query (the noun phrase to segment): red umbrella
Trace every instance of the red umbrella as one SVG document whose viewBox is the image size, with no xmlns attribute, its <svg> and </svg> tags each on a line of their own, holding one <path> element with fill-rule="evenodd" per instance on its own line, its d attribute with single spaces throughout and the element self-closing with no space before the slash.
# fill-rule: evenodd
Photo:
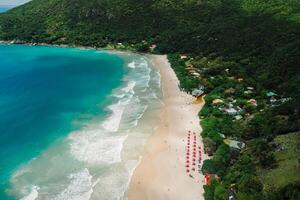
<svg viewBox="0 0 300 200">
<path fill-rule="evenodd" d="M 196 161 L 194 157 L 192 160 L 192 161 Z"/>
<path fill-rule="evenodd" d="M 192 168 L 193 171 L 195 171 L 195 168 Z"/>
<path fill-rule="evenodd" d="M 187 169 L 189 166 L 190 165 L 186 165 Z"/>
<path fill-rule="evenodd" d="M 188 169 L 185 171 L 188 173 L 191 171 Z"/>
</svg>

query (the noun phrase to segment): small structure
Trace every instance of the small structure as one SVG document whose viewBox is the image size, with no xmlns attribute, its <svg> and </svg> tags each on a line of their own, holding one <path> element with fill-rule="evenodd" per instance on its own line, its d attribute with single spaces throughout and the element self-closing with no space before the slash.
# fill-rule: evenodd
<svg viewBox="0 0 300 200">
<path fill-rule="evenodd" d="M 234 117 L 236 119 L 234 120 L 239 120 L 243 118 L 243 116 L 242 115 L 238 115 Z"/>
<path fill-rule="evenodd" d="M 191 64 L 187 64 L 186 67 L 187 70 L 194 70 L 194 66 Z"/>
<path fill-rule="evenodd" d="M 245 79 L 241 78 L 236 79 L 239 81 L 237 82 L 241 82 Z"/>
<path fill-rule="evenodd" d="M 228 191 L 228 199 L 231 200 L 236 200 L 237 199 L 236 196 L 236 190 L 235 192 L 234 188 L 230 188 Z"/>
<path fill-rule="evenodd" d="M 227 88 L 229 89 L 225 89 L 224 92 L 226 94 L 232 94 L 236 91 L 232 88 Z"/>
<path fill-rule="evenodd" d="M 212 178 L 213 179 L 217 181 L 218 181 L 219 178 L 217 174 L 205 174 L 204 178 L 205 184 L 206 185 L 210 186 L 211 182 Z"/>
<path fill-rule="evenodd" d="M 186 59 L 189 58 L 185 55 L 181 55 L 180 58 L 182 59 Z"/>
<path fill-rule="evenodd" d="M 268 92 L 265 94 L 269 97 L 277 96 L 277 94 L 273 92 Z"/>
<path fill-rule="evenodd" d="M 192 72 L 192 75 L 196 77 L 199 77 L 201 75 L 197 72 Z"/>
<path fill-rule="evenodd" d="M 252 87 L 247 87 L 247 90 L 254 90 L 254 88 Z"/>
<path fill-rule="evenodd" d="M 255 99 L 251 99 L 247 101 L 249 103 L 254 106 L 257 106 L 257 101 Z"/>
<path fill-rule="evenodd" d="M 245 143 L 242 143 L 244 142 L 229 139 L 225 139 L 223 140 L 225 144 L 226 144 L 232 148 L 234 148 L 240 150 L 245 147 Z"/>
<path fill-rule="evenodd" d="M 157 45 L 156 44 L 152 44 L 150 47 L 151 52 L 152 51 L 156 49 Z"/>
<path fill-rule="evenodd" d="M 248 90 L 244 91 L 244 94 L 252 94 L 254 92 L 251 90 Z"/>
<path fill-rule="evenodd" d="M 234 108 L 230 107 L 232 108 L 228 108 L 224 110 L 230 115 L 234 115 L 238 114 L 238 110 Z"/>
<path fill-rule="evenodd" d="M 220 99 L 214 99 L 212 103 L 213 105 L 217 105 L 225 103 L 224 102 L 224 101 Z"/>
<path fill-rule="evenodd" d="M 195 97 L 199 97 L 204 94 L 204 86 L 200 85 L 196 90 L 195 88 L 192 92 L 192 95 Z"/>
</svg>

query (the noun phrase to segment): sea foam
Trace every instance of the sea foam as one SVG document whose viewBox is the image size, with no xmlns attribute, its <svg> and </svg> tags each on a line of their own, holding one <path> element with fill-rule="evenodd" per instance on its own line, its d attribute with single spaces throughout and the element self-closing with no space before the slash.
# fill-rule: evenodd
<svg viewBox="0 0 300 200">
<path fill-rule="evenodd" d="M 67 188 L 62 191 L 58 196 L 53 199 L 55 200 L 86 200 L 90 199 L 91 195 L 93 192 L 93 188 L 92 177 L 89 172 L 89 171 L 86 167 L 85 169 L 79 172 L 69 175 L 68 178 L 70 181 L 70 183 Z"/>
<path fill-rule="evenodd" d="M 105 136 L 96 130 L 91 130 L 89 131 L 83 131 L 75 133 L 70 135 L 71 143 L 71 152 L 75 158 L 79 160 L 90 164 L 97 165 L 105 164 L 106 165 L 121 162 L 121 153 L 124 142 L 127 136 L 118 136 L 110 135 L 106 134 Z"/>
<path fill-rule="evenodd" d="M 33 200 L 37 199 L 39 194 L 38 192 L 40 188 L 40 187 L 34 185 L 34 186 L 31 187 L 29 194 L 22 198 L 20 199 L 23 200 Z"/>
<path fill-rule="evenodd" d="M 147 137 L 153 129 L 147 118 L 147 124 L 140 122 L 147 111 L 157 107 L 156 103 L 159 104 L 160 78 L 159 73 L 150 67 L 148 61 L 144 58 L 136 58 L 124 67 L 128 67 L 128 72 L 123 78 L 123 85 L 114 90 L 109 98 L 111 104 L 106 106 L 108 112 L 106 117 L 94 120 L 79 130 L 72 132 L 65 141 L 67 145 L 67 152 L 63 153 L 70 156 L 68 162 L 76 162 L 76 168 L 67 169 L 62 173 L 70 175 L 58 177 L 51 177 L 59 186 L 52 183 L 47 183 L 48 177 L 43 177 L 37 182 L 32 183 L 39 186 L 26 193 L 28 197 L 46 199 L 48 198 L 47 193 L 52 195 L 50 199 L 59 200 L 67 200 L 72 199 L 76 200 L 103 199 L 108 199 L 112 200 L 123 199 L 130 182 L 132 175 L 140 160 L 140 156 Z M 20 180 L 20 188 L 28 188 L 28 185 L 22 185 L 26 177 L 31 173 L 28 171 L 22 171 L 14 178 Z M 49 176 L 57 176 L 50 172 Z M 45 160 L 51 160 L 51 156 L 50 158 Z M 32 200 L 27 198 L 26 200 Z"/>
</svg>

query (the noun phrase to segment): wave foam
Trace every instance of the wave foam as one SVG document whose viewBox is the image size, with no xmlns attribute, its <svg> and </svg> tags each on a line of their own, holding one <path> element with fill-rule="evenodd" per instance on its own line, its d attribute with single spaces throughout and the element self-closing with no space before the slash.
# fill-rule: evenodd
<svg viewBox="0 0 300 200">
<path fill-rule="evenodd" d="M 123 146 L 123 142 L 126 140 L 127 136 L 112 136 L 110 135 L 106 136 L 94 130 L 88 131 L 83 131 L 75 133 L 70 136 L 71 141 L 71 152 L 75 157 L 77 159 L 84 162 L 91 164 L 111 164 L 121 162 L 121 153 Z"/>
<path fill-rule="evenodd" d="M 35 186 L 32 186 L 28 195 L 20 199 L 23 200 L 33 200 L 37 199 L 39 194 L 38 192 L 40 188 L 40 187 L 33 185 Z"/>
<path fill-rule="evenodd" d="M 124 111 L 126 107 L 129 103 L 134 94 L 134 90 L 133 90 L 136 84 L 136 82 L 134 81 L 129 81 L 129 82 L 126 87 L 125 87 L 120 90 L 127 93 L 123 94 L 115 94 L 114 96 L 121 99 L 115 104 L 111 105 L 108 107 L 112 112 L 111 116 L 103 122 L 102 126 L 106 131 L 113 132 L 117 132 L 119 128 Z"/>
<path fill-rule="evenodd" d="M 120 100 L 117 104 L 112 105 L 108 107 L 112 112 L 112 114 L 107 120 L 103 122 L 102 127 L 106 130 L 110 132 L 114 132 L 118 131 L 122 117 L 125 108 L 122 104 Z"/>
<path fill-rule="evenodd" d="M 92 177 L 89 172 L 89 171 L 86 167 L 85 169 L 79 172 L 69 175 L 67 178 L 71 180 L 70 183 L 67 188 L 62 191 L 58 196 L 53 199 L 56 200 L 86 200 L 90 199 L 91 195 L 93 192 L 93 188 Z"/>
<path fill-rule="evenodd" d="M 134 69 L 136 67 L 135 62 L 134 60 L 132 63 L 131 61 L 128 65 L 128 67 Z"/>
</svg>

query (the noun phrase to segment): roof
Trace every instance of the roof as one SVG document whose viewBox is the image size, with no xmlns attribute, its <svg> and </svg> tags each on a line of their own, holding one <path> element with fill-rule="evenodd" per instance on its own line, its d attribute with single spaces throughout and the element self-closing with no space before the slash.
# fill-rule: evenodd
<svg viewBox="0 0 300 200">
<path fill-rule="evenodd" d="M 192 95 L 195 96 L 200 96 L 205 92 L 203 90 L 199 89 L 195 89 L 192 91 Z"/>
<path fill-rule="evenodd" d="M 277 94 L 273 92 L 268 92 L 265 94 L 269 97 L 273 96 L 277 96 Z"/>
<path fill-rule="evenodd" d="M 224 139 L 224 143 L 228 145 L 232 148 L 241 149 L 245 147 L 245 143 L 242 143 L 244 142 L 228 139 Z"/>
</svg>

